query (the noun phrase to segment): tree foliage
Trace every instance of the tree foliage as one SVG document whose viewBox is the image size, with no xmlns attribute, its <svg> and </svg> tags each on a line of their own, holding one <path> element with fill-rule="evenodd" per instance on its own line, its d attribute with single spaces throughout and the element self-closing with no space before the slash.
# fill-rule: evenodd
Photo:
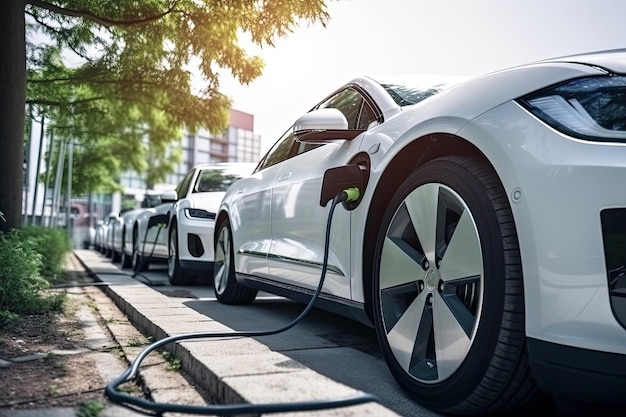
<svg viewBox="0 0 626 417">
<path fill-rule="evenodd" d="M 220 134 L 227 126 L 230 101 L 220 90 L 220 77 L 227 72 L 244 85 L 261 75 L 263 63 L 260 57 L 248 54 L 242 39 L 262 47 L 272 46 L 278 38 L 286 36 L 303 23 L 325 23 L 329 17 L 323 0 L 12 0 L 13 5 L 0 18 L 0 26 L 10 19 L 26 19 L 25 33 L 14 33 L 20 29 L 4 29 L 17 43 L 17 51 L 3 51 L 4 59 L 20 59 L 19 45 L 25 42 L 27 83 L 26 100 L 52 123 L 55 138 L 75 141 L 74 167 L 78 174 L 74 190 L 95 191 L 112 185 L 106 181 L 127 168 L 146 173 L 148 149 L 152 149 L 150 156 L 166 164 L 171 156 L 164 154 L 168 144 L 179 137 L 183 126 L 192 132 L 201 127 Z M 12 105 L 25 108 L 19 92 L 0 101 L 0 109 Z M 4 208 L 10 228 L 15 226 L 15 206 Z M 0 132 L 12 137 L 14 132 L 8 124 L 0 124 Z M 198 84 L 192 85 L 191 68 L 199 74 Z M 25 15 L 19 16 L 14 6 L 20 4 Z M 19 154 L 14 149 L 12 156 L 0 155 L 3 160 Z M 0 189 L 0 205 L 7 202 Z M 6 66 L 7 70 L 19 72 L 19 68 Z"/>
</svg>

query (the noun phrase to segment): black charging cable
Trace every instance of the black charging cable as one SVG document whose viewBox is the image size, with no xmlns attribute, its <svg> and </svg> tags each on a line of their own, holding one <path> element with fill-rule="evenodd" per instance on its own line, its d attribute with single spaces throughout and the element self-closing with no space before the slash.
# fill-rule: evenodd
<svg viewBox="0 0 626 417">
<path fill-rule="evenodd" d="M 141 273 L 151 261 L 157 244 L 159 235 L 163 227 L 167 220 L 167 216 L 165 214 L 161 214 L 150 217 L 144 235 L 141 251 L 139 256 L 141 257 L 139 262 L 134 266 L 132 278 L 139 276 L 148 282 L 148 285 L 152 286 L 156 286 L 157 284 L 146 276 L 147 275 Z M 149 230 L 154 227 L 158 227 L 154 241 L 152 244 L 152 248 L 150 254 L 146 257 L 144 254 Z M 134 241 L 132 245 L 136 245 Z"/>
<path fill-rule="evenodd" d="M 166 412 L 206 415 L 217 415 L 256 414 L 285 412 L 308 411 L 345 407 L 371 402 L 381 402 L 377 397 L 367 393 L 363 393 L 339 399 L 282 403 L 240 404 L 197 406 L 154 402 L 126 394 L 116 390 L 120 385 L 137 377 L 141 363 L 151 352 L 165 345 L 175 342 L 185 340 L 218 337 L 256 337 L 274 335 L 290 329 L 298 323 L 310 312 L 322 289 L 327 269 L 331 225 L 333 215 L 336 205 L 344 201 L 351 201 L 358 196 L 358 190 L 353 189 L 342 191 L 334 197 L 329 212 L 326 229 L 323 264 L 320 280 L 315 292 L 301 313 L 292 321 L 286 325 L 275 330 L 255 331 L 203 332 L 183 334 L 167 337 L 150 345 L 142 351 L 122 374 L 106 386 L 105 394 L 111 401 L 143 414 L 159 416 Z"/>
</svg>

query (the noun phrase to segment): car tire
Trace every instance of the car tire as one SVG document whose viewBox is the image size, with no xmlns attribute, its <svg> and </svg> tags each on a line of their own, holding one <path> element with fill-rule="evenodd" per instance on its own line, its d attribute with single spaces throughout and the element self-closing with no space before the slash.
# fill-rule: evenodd
<svg viewBox="0 0 626 417">
<path fill-rule="evenodd" d="M 186 271 L 185 271 L 180 262 L 177 225 L 175 221 L 173 221 L 170 227 L 170 231 L 168 243 L 168 276 L 170 284 L 175 285 L 193 285 L 195 280 L 193 276 Z"/>
<path fill-rule="evenodd" d="M 235 275 L 233 246 L 231 228 L 228 220 L 224 220 L 219 225 L 215 248 L 214 279 L 214 289 L 217 300 L 221 303 L 234 305 L 239 304 L 249 304 L 253 302 L 256 297 L 258 290 L 241 285 L 237 281 Z"/>
<path fill-rule="evenodd" d="M 120 261 L 120 253 L 114 249 L 111 249 L 111 261 L 112 263 L 116 263 Z"/>
<path fill-rule="evenodd" d="M 444 413 L 463 415 L 502 412 L 523 407 L 540 398 L 542 394 L 532 377 L 527 359 L 524 319 L 524 298 L 519 246 L 514 222 L 506 194 L 496 174 L 487 164 L 468 157 L 452 156 L 435 159 L 418 168 L 403 182 L 394 195 L 383 216 L 375 248 L 373 283 L 373 315 L 380 346 L 391 372 L 398 382 L 423 405 Z"/>
<path fill-rule="evenodd" d="M 143 272 L 148 269 L 146 264 L 145 266 L 143 257 L 141 254 L 141 249 L 139 244 L 138 233 L 138 229 L 134 227 L 133 234 L 133 238 L 132 261 L 132 268 L 134 273 Z"/>
<path fill-rule="evenodd" d="M 125 249 L 123 249 L 121 253 L 120 259 L 120 263 L 122 268 L 130 268 L 132 265 L 132 255 L 128 254 L 127 254 Z"/>
</svg>

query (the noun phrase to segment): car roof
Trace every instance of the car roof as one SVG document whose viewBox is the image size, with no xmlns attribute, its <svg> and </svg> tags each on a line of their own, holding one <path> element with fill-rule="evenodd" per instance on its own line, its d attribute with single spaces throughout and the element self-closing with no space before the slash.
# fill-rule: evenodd
<svg viewBox="0 0 626 417">
<path fill-rule="evenodd" d="M 539 62 L 559 62 L 578 63 L 596 66 L 606 69 L 612 72 L 621 73 L 626 73 L 626 48 L 621 49 L 616 49 L 585 53 L 565 56 L 553 58 L 541 61 Z"/>
<path fill-rule="evenodd" d="M 253 169 L 256 167 L 257 163 L 247 162 L 226 162 L 222 163 L 209 163 L 199 164 L 194 167 L 194 169 L 201 170 L 211 169 L 220 170 L 236 173 L 252 173 Z"/>
</svg>

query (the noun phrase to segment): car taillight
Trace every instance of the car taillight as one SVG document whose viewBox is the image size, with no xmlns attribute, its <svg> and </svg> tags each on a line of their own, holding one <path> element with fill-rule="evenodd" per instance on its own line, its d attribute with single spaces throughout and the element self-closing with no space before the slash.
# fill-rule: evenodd
<svg viewBox="0 0 626 417">
<path fill-rule="evenodd" d="M 547 88 L 520 99 L 520 103 L 537 117 L 555 129 L 570 136 L 586 140 L 601 141 L 626 142 L 626 76 L 610 76 L 601 76 L 581 78 Z"/>
</svg>

